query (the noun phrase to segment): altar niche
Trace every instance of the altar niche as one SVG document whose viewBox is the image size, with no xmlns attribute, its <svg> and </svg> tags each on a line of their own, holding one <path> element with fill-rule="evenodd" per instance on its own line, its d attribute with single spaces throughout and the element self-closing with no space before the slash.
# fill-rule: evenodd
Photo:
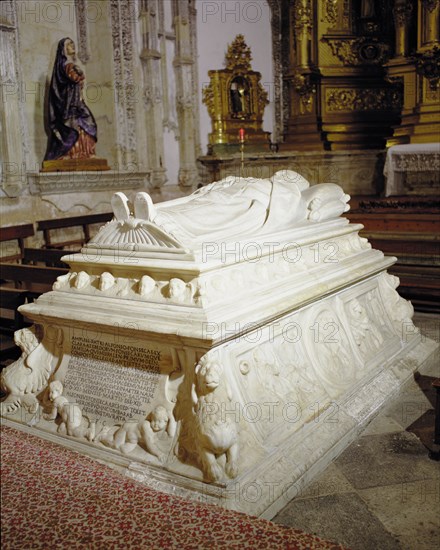
<svg viewBox="0 0 440 550">
<path fill-rule="evenodd" d="M 269 152 L 270 140 L 270 133 L 262 130 L 263 115 L 265 107 L 269 102 L 267 93 L 260 82 L 262 74 L 252 70 L 251 65 L 252 56 L 250 50 L 245 41 L 243 35 L 238 35 L 228 47 L 225 69 L 209 71 L 210 83 L 203 91 L 203 100 L 206 105 L 212 121 L 212 131 L 209 135 L 210 152 L 217 154 L 232 154 L 239 151 L 240 128 L 245 131 L 247 151 L 251 152 L 264 151 Z"/>
</svg>

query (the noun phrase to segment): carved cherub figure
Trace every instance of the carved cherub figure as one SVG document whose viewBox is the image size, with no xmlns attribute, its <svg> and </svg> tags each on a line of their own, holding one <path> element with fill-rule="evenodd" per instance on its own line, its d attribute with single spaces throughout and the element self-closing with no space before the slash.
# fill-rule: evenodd
<svg viewBox="0 0 440 550">
<path fill-rule="evenodd" d="M 157 436 L 162 432 L 166 432 L 170 437 L 174 436 L 175 430 L 175 422 L 173 414 L 167 410 L 164 406 L 158 404 L 151 412 L 144 421 L 140 421 L 130 420 L 126 422 L 115 431 L 111 431 L 111 428 L 106 428 L 94 439 L 108 446 L 119 451 L 123 454 L 129 454 L 136 448 L 138 444 L 142 444 L 149 453 L 158 458 L 161 462 L 165 462 L 166 456 L 160 449 L 157 444 Z"/>
<path fill-rule="evenodd" d="M 52 381 L 49 385 L 49 399 L 53 404 L 52 408 L 49 414 L 45 414 L 44 417 L 47 420 L 55 420 L 59 415 L 61 419 L 58 429 L 59 433 L 65 434 L 76 437 L 84 437 L 91 441 L 93 440 L 95 433 L 95 423 L 91 422 L 88 428 L 84 426 L 83 415 L 80 406 L 76 403 L 69 402 L 67 398 L 62 395 L 64 390 L 63 385 L 60 381 Z"/>
</svg>

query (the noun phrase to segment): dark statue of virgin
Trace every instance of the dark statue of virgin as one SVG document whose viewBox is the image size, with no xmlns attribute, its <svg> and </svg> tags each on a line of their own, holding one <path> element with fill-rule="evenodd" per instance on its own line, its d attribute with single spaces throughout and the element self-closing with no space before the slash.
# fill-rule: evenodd
<svg viewBox="0 0 440 550">
<path fill-rule="evenodd" d="M 45 161 L 95 158 L 95 152 L 97 137 L 97 125 L 94 117 L 84 100 L 83 93 L 85 81 L 85 76 L 83 71 L 76 63 L 75 43 L 68 37 L 59 41 L 51 80 L 48 99 L 49 103 L 48 124 L 50 131 L 48 146 L 45 157 Z"/>
</svg>

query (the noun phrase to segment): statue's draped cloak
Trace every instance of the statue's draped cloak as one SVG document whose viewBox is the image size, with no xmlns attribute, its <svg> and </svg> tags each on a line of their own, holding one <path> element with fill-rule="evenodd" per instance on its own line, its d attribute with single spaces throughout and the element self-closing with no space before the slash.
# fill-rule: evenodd
<svg viewBox="0 0 440 550">
<path fill-rule="evenodd" d="M 97 125 L 92 113 L 81 97 L 81 84 L 72 80 L 66 71 L 67 59 L 65 52 L 65 43 L 70 38 L 64 38 L 59 42 L 50 85 L 49 96 L 48 124 L 51 132 L 45 160 L 54 160 L 66 155 L 75 144 L 79 137 L 79 130 L 81 129 L 97 141 Z"/>
</svg>

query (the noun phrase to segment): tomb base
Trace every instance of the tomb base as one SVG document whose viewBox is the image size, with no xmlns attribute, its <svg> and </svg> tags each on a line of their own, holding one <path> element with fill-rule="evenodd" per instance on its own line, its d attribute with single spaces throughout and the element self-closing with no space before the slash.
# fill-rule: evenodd
<svg viewBox="0 0 440 550">
<path fill-rule="evenodd" d="M 13 424 L 31 427 L 33 431 L 98 459 L 155 488 L 269 518 L 290 500 L 358 435 L 362 429 L 415 371 L 430 361 L 438 346 L 422 338 L 411 320 L 414 308 L 397 294 L 398 279 L 385 272 L 396 260 L 385 256 L 357 234 L 362 227 L 336 215 L 346 209 L 347 196 L 336 186 L 311 186 L 297 174 L 288 173 L 271 181 L 227 180 L 190 196 L 154 206 L 146 193 L 138 193 L 130 207 L 122 192 L 115 195 L 113 205 L 115 216 L 80 253 L 64 257 L 71 271 L 57 279 L 52 290 L 19 310 L 36 324 L 14 335 L 24 354 L 1 373 L 1 385 L 7 396 L 1 403 L 2 415 Z M 269 196 L 274 216 L 260 207 Z M 205 208 L 200 238 L 197 216 Z M 294 227 L 286 227 L 286 216 L 295 215 Z M 216 202 L 225 196 L 228 202 L 223 212 Z M 214 229 L 205 237 L 205 226 L 214 220 Z M 242 236 L 234 234 L 237 223 Z"/>
</svg>

